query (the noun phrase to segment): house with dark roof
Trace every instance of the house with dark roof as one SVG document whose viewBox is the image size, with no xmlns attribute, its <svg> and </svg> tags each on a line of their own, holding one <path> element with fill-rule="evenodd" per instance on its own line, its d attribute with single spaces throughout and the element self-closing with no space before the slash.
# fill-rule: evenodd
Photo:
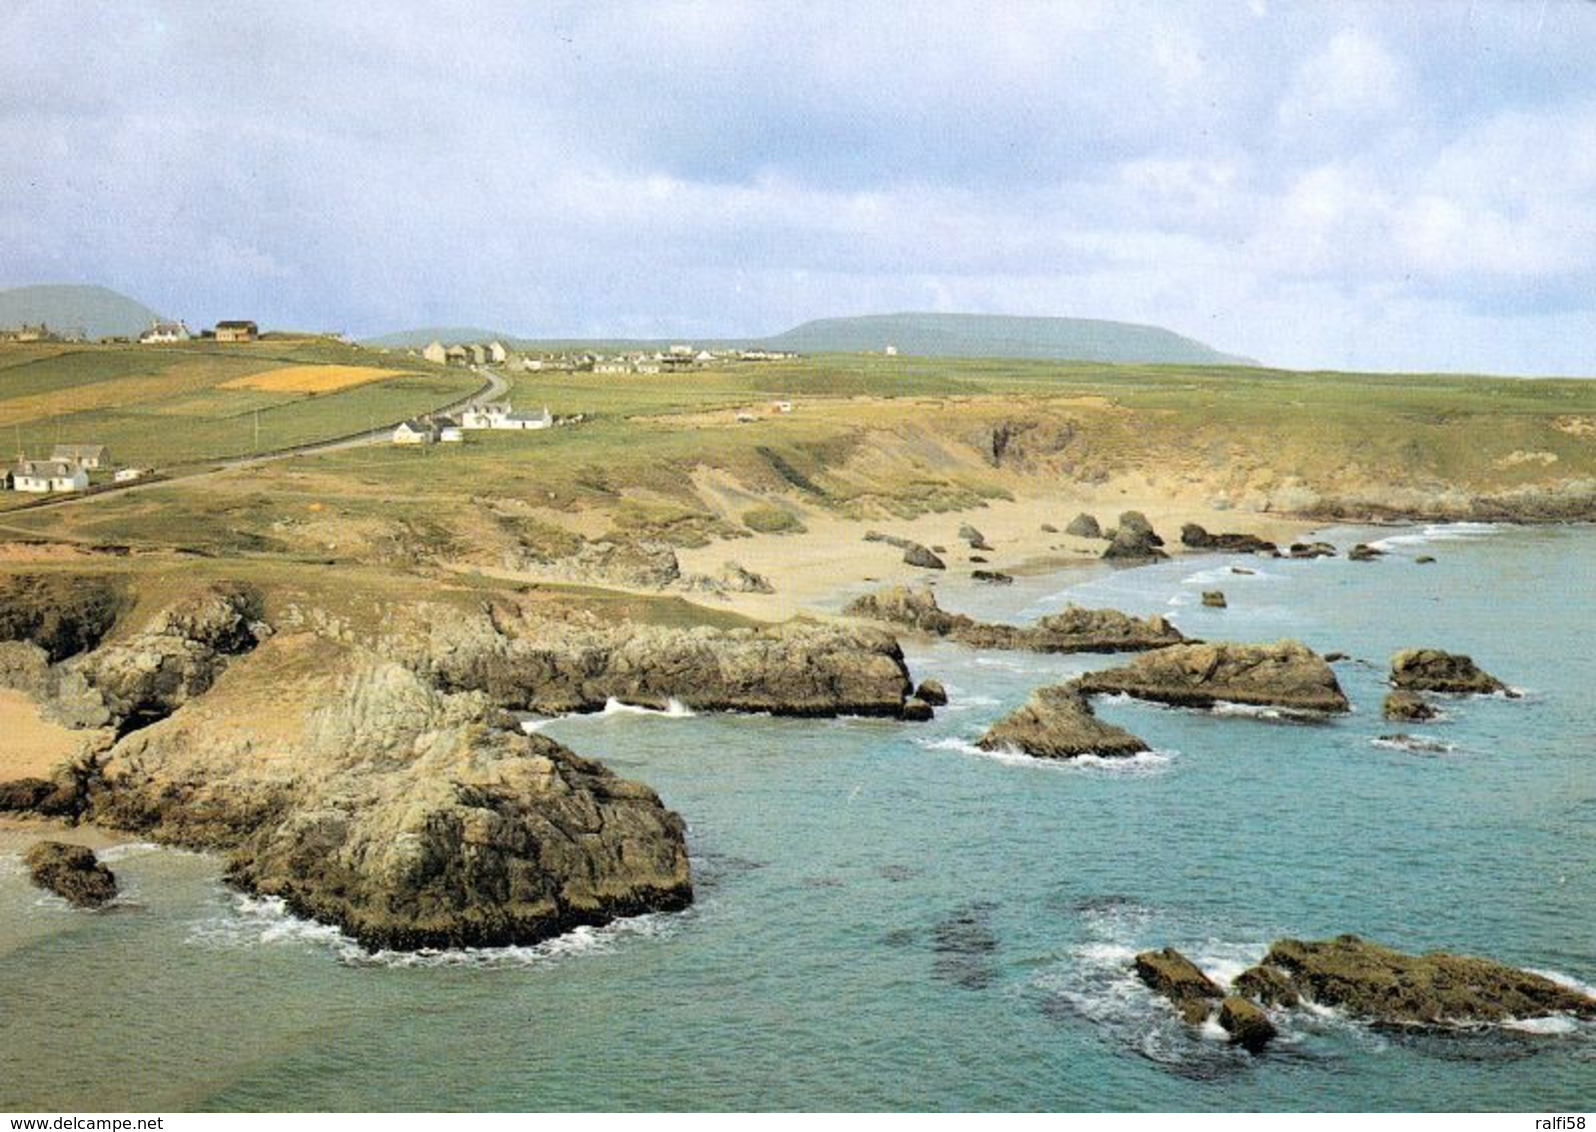
<svg viewBox="0 0 1596 1132">
<path fill-rule="evenodd" d="M 217 323 L 215 329 L 215 338 L 217 342 L 237 343 L 256 341 L 259 336 L 258 326 L 254 321 L 244 320 L 224 320 Z"/>
<path fill-rule="evenodd" d="M 39 493 L 85 491 L 89 485 L 87 471 L 82 467 L 66 461 L 21 459 L 14 465 L 11 475 L 13 491 Z"/>
<path fill-rule="evenodd" d="M 97 470 L 109 466 L 110 462 L 107 446 L 90 444 L 55 444 L 49 460 L 73 464 L 87 470 Z"/>
</svg>

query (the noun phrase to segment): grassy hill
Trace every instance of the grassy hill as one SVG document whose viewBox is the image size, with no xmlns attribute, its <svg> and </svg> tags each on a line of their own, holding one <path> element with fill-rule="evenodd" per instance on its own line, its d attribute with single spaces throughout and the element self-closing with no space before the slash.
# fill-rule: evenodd
<svg viewBox="0 0 1596 1132">
<path fill-rule="evenodd" d="M 11 454 L 19 446 L 30 455 L 45 455 L 58 442 L 106 444 L 118 463 L 165 468 L 341 436 L 433 409 L 469 394 L 481 384 L 476 375 L 448 371 L 402 355 L 381 354 L 325 339 L 231 345 L 197 342 L 173 346 L 33 344 L 0 345 L 0 436 Z"/>
<path fill-rule="evenodd" d="M 445 343 L 498 339 L 522 349 L 552 351 L 574 350 L 620 351 L 664 349 L 674 342 L 690 342 L 698 347 L 765 349 L 811 354 L 881 352 L 890 344 L 901 354 L 935 358 L 1003 358 L 1131 364 L 1252 365 L 1251 360 L 1224 354 L 1202 343 L 1156 326 L 1086 319 L 926 313 L 901 313 L 815 320 L 770 337 L 704 339 L 692 336 L 654 339 L 522 339 L 487 330 L 467 328 L 434 328 L 405 331 L 369 340 L 370 346 L 416 348 L 436 339 Z"/>
<path fill-rule="evenodd" d="M 57 330 L 78 330 L 90 338 L 117 336 L 135 336 L 160 317 L 155 311 L 128 297 L 103 287 L 84 285 L 39 285 L 0 290 L 0 327 L 44 323 Z"/>
<path fill-rule="evenodd" d="M 901 353 L 929 357 L 991 357 L 1129 363 L 1192 364 L 1245 364 L 1247 360 L 1224 354 L 1201 343 L 1156 326 L 1088 319 L 932 313 L 898 313 L 812 321 L 763 341 L 768 348 L 809 353 L 833 353 L 883 350 L 890 344 Z"/>
</svg>

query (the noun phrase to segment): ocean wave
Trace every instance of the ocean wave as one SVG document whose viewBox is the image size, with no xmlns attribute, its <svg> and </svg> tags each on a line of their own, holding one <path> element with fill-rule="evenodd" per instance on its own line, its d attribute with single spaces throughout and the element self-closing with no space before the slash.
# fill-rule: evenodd
<svg viewBox="0 0 1596 1132">
<path fill-rule="evenodd" d="M 1221 700 L 1214 703 L 1208 710 L 1213 715 L 1223 717 L 1238 717 L 1290 724 L 1309 724 L 1326 722 L 1330 717 L 1324 713 L 1306 710 L 1284 708 L 1268 705 L 1241 703 Z"/>
<path fill-rule="evenodd" d="M 1416 532 L 1386 536 L 1370 542 L 1370 546 L 1384 550 L 1417 547 L 1439 542 L 1473 541 L 1493 536 L 1506 528 L 1501 524 L 1466 522 L 1426 525 Z"/>
<path fill-rule="evenodd" d="M 536 967 L 584 955 L 611 953 L 627 939 L 657 937 L 669 931 L 684 913 L 653 913 L 619 919 L 601 927 L 582 926 L 535 945 L 370 952 L 336 926 L 316 922 L 293 915 L 281 898 L 231 894 L 228 909 L 190 925 L 187 944 L 217 948 L 250 948 L 262 946 L 293 946 L 322 951 L 346 966 L 406 969 L 462 968 L 489 970 Z"/>
<path fill-rule="evenodd" d="M 193 851 L 169 847 L 146 841 L 136 841 L 111 846 L 98 851 L 97 856 L 101 862 L 113 862 L 157 852 L 164 853 L 168 852 L 193 856 L 201 855 Z"/>
<path fill-rule="evenodd" d="M 600 713 L 596 713 L 601 717 L 619 715 L 638 715 L 657 716 L 667 718 L 692 718 L 697 714 L 675 697 L 668 697 L 666 709 L 658 709 L 624 703 L 614 697 L 609 697 Z"/>
<path fill-rule="evenodd" d="M 1201 570 L 1182 578 L 1180 584 L 1195 586 L 1213 586 L 1221 584 L 1236 584 L 1275 581 L 1280 580 L 1280 576 L 1252 566 L 1243 567 L 1244 572 L 1238 572 L 1234 565 L 1228 563 L 1222 566 Z"/>
<path fill-rule="evenodd" d="M 1453 754 L 1457 749 L 1456 745 L 1427 735 L 1414 734 L 1397 736 L 1382 736 L 1371 739 L 1369 744 L 1380 748 L 1418 754 Z"/>
<path fill-rule="evenodd" d="M 960 737 L 946 737 L 938 739 L 918 738 L 914 742 L 925 750 L 954 752 L 1015 766 L 1055 771 L 1086 771 L 1106 773 L 1137 774 L 1161 773 L 1174 759 L 1176 752 L 1169 750 L 1149 750 L 1126 756 L 1103 756 L 1088 754 L 1066 759 L 1039 758 L 1011 748 L 988 750 Z"/>
</svg>

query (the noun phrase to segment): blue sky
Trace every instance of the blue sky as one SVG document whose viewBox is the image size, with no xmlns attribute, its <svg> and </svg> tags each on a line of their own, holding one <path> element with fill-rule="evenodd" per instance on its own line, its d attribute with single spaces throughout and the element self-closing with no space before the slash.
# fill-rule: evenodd
<svg viewBox="0 0 1596 1132">
<path fill-rule="evenodd" d="M 1596 5 L 1578 2 L 1281 3 L 1275 0 L 1026 4 L 716 3 L 410 5 L 10 2 L 0 40 L 0 284 L 102 282 L 197 324 L 228 316 L 364 335 L 416 325 L 476 324 L 537 336 L 767 334 L 812 317 L 916 309 L 1113 318 L 1156 323 L 1271 363 L 1293 366 L 1596 374 Z"/>
</svg>

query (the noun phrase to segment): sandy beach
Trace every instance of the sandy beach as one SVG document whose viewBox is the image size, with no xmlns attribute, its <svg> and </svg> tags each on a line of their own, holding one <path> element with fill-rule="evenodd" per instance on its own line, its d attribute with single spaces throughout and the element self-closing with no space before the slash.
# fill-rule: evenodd
<svg viewBox="0 0 1596 1132">
<path fill-rule="evenodd" d="M 902 584 L 938 574 L 904 564 L 902 551 L 888 544 L 863 540 L 872 529 L 946 550 L 939 554 L 952 574 L 978 568 L 1011 573 L 1031 572 L 1099 559 L 1106 544 L 1100 540 L 1074 538 L 1061 532 L 1080 511 L 1095 515 L 1106 529 L 1112 527 L 1123 510 L 1140 510 L 1166 540 L 1166 551 L 1180 555 L 1179 532 L 1183 523 L 1197 522 L 1212 532 L 1249 533 L 1281 543 L 1297 540 L 1317 524 L 1282 516 L 1214 509 L 1195 493 L 1187 498 L 1121 480 L 1090 488 L 1072 485 L 1068 494 L 1017 497 L 962 511 L 928 514 L 912 519 L 851 520 L 818 510 L 806 510 L 801 517 L 807 529 L 801 533 L 760 535 L 677 552 L 684 573 L 716 574 L 730 560 L 769 579 L 776 593 L 693 596 L 695 600 L 771 621 L 818 610 L 838 593 L 863 583 Z M 957 534 L 966 522 L 981 532 L 993 549 L 973 552 Z M 1044 532 L 1043 523 L 1057 529 Z"/>
</svg>

